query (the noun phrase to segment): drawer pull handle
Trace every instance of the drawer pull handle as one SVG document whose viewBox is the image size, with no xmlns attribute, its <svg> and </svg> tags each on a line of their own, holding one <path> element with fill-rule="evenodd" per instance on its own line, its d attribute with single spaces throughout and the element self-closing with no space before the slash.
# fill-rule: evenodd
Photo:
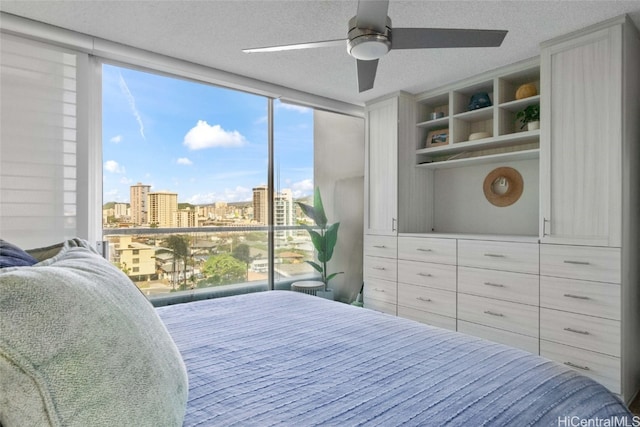
<svg viewBox="0 0 640 427">
<path fill-rule="evenodd" d="M 484 313 L 490 315 L 498 317 L 504 317 L 504 315 L 503 314 L 490 311 L 484 311 Z"/>
<path fill-rule="evenodd" d="M 382 249 L 386 249 L 386 246 L 384 245 L 375 245 L 372 247 Z"/>
<path fill-rule="evenodd" d="M 384 289 L 374 288 L 375 291 L 384 293 L 385 291 Z"/>
<path fill-rule="evenodd" d="M 591 297 L 577 295 L 571 294 L 564 294 L 564 297 L 572 298 L 576 299 L 585 300 L 589 300 L 590 298 Z"/>
<path fill-rule="evenodd" d="M 419 276 L 426 277 L 432 277 L 432 274 L 428 273 L 418 273 Z"/>
<path fill-rule="evenodd" d="M 429 302 L 433 301 L 429 298 L 419 297 L 415 298 L 420 301 Z"/>
<path fill-rule="evenodd" d="M 428 249 L 422 248 L 417 248 L 418 251 L 425 252 L 431 252 L 432 250 L 433 249 L 429 249 L 427 248 Z"/>
<path fill-rule="evenodd" d="M 373 267 L 373 269 L 383 271 L 386 269 L 383 267 Z"/>
<path fill-rule="evenodd" d="M 570 332 L 579 334 L 584 335 L 589 335 L 591 334 L 587 331 L 584 331 L 571 328 L 567 327 L 569 328 L 564 328 L 564 330 Z"/>
<path fill-rule="evenodd" d="M 483 255 L 487 257 L 500 258 L 505 258 L 505 255 L 500 254 L 486 253 Z"/>
<path fill-rule="evenodd" d="M 496 283 L 488 282 L 484 282 L 484 285 L 495 287 L 504 288 L 505 286 L 506 285 Z"/>
<path fill-rule="evenodd" d="M 583 366 L 577 365 L 571 362 L 564 362 L 565 365 L 578 369 L 586 371 L 590 371 L 590 368 L 587 366 Z"/>
<path fill-rule="evenodd" d="M 578 265 L 590 265 L 590 262 L 583 261 L 565 260 L 564 259 L 564 263 Z"/>
</svg>

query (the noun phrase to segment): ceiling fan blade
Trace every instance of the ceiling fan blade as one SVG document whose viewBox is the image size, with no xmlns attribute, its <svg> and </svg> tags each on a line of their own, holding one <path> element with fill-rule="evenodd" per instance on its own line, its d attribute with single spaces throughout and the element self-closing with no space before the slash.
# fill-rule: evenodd
<svg viewBox="0 0 640 427">
<path fill-rule="evenodd" d="M 372 88 L 373 88 L 378 62 L 377 58 L 376 60 L 365 61 L 363 60 L 357 60 L 357 70 L 358 84 L 359 92 L 363 92 Z"/>
<path fill-rule="evenodd" d="M 371 29 L 379 32 L 384 33 L 386 24 L 389 3 L 388 0 L 359 0 L 356 18 L 356 27 L 363 29 Z"/>
<path fill-rule="evenodd" d="M 286 45 L 273 46 L 247 49 L 243 49 L 243 52 L 248 53 L 253 53 L 270 52 L 291 50 L 295 50 L 311 48 L 331 47 L 336 46 L 346 46 L 346 39 L 338 39 L 336 40 L 332 40 L 313 42 L 302 43 Z"/>
<path fill-rule="evenodd" d="M 427 28 L 393 28 L 391 32 L 391 49 L 445 48 L 478 47 L 496 47 L 500 46 L 508 31 L 500 30 L 449 29 Z"/>
</svg>

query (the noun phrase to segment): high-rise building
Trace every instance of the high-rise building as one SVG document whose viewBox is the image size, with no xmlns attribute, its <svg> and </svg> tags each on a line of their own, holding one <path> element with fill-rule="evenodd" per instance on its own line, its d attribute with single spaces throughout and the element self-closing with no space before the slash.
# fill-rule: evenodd
<svg viewBox="0 0 640 427">
<path fill-rule="evenodd" d="M 121 219 L 119 218 L 127 217 L 128 207 L 126 203 L 115 203 L 114 206 L 114 215 L 116 219 Z"/>
<path fill-rule="evenodd" d="M 267 186 L 259 186 L 253 189 L 253 207 L 254 219 L 258 224 L 268 225 L 268 215 L 269 209 L 268 194 L 268 190 Z"/>
<path fill-rule="evenodd" d="M 182 209 L 175 212 L 175 218 L 174 222 L 176 227 L 182 228 L 189 227 L 195 227 L 197 224 L 196 220 L 197 218 L 196 211 L 190 208 L 185 208 L 187 209 Z"/>
<path fill-rule="evenodd" d="M 145 185 L 141 183 L 138 183 L 130 187 L 131 220 L 134 225 L 144 225 L 149 223 L 148 210 L 148 195 L 150 191 L 150 185 Z"/>
<path fill-rule="evenodd" d="M 178 210 L 177 193 L 175 193 L 165 191 L 151 192 L 148 194 L 149 204 L 149 224 L 155 224 L 159 227 L 176 227 L 176 214 Z"/>
<path fill-rule="evenodd" d="M 294 219 L 295 221 L 292 194 L 291 189 L 283 189 L 281 192 L 274 195 L 274 225 L 279 226 L 287 226 L 294 225 Z M 285 231 L 277 231 L 275 236 L 282 237 L 286 237 L 292 235 L 292 230 L 287 230 Z"/>
</svg>

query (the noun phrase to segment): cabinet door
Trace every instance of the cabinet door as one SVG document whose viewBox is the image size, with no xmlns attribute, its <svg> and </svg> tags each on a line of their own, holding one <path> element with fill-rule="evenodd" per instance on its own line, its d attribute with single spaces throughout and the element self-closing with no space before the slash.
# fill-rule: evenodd
<svg viewBox="0 0 640 427">
<path fill-rule="evenodd" d="M 621 27 L 617 25 L 586 35 L 544 46 L 542 51 L 541 146 L 541 189 L 542 215 L 541 233 L 543 241 L 591 245 L 620 246 L 621 234 L 621 165 L 622 129 L 621 125 L 622 85 Z"/>
<path fill-rule="evenodd" d="M 392 98 L 367 107 L 366 181 L 365 206 L 365 233 L 370 234 L 382 234 L 395 235 L 397 231 L 397 157 L 398 135 L 398 98 Z"/>
</svg>

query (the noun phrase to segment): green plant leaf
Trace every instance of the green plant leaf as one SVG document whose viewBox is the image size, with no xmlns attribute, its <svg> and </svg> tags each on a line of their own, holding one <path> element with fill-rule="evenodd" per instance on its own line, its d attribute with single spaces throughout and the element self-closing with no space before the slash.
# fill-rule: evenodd
<svg viewBox="0 0 640 427">
<path fill-rule="evenodd" d="M 320 257 L 322 253 L 324 256 L 325 250 L 325 237 L 316 231 L 314 230 L 308 230 L 310 236 L 314 247 L 318 253 L 318 257 L 321 262 L 323 261 Z"/>
<path fill-rule="evenodd" d="M 312 266 L 314 269 L 321 273 L 323 272 L 323 268 L 318 264 L 312 261 L 307 260 L 305 262 Z"/>
<path fill-rule="evenodd" d="M 339 274 L 344 274 L 344 272 L 336 272 L 338 273 L 334 273 L 327 276 L 326 280 L 327 282 L 329 281 Z"/>
<path fill-rule="evenodd" d="M 329 261 L 331 259 L 336 243 L 337 243 L 338 231 L 340 223 L 339 222 L 333 224 L 326 230 L 324 238 L 325 240 L 325 246 L 326 256 L 325 261 Z"/>
<path fill-rule="evenodd" d="M 316 187 L 314 194 L 314 207 L 316 216 L 314 220 L 319 227 L 324 229 L 327 225 L 327 218 L 324 209 L 321 196 L 319 187 Z"/>
<path fill-rule="evenodd" d="M 313 206 L 300 202 L 295 202 L 298 204 L 305 215 L 314 221 L 314 223 L 318 224 L 316 211 Z"/>
</svg>

